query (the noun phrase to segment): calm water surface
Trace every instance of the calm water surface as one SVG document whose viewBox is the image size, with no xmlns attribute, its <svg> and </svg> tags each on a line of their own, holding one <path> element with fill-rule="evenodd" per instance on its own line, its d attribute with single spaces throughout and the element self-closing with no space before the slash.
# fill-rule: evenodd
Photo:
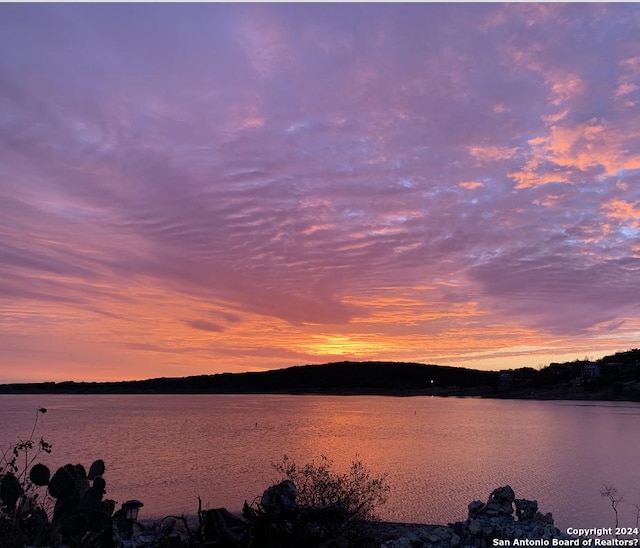
<svg viewBox="0 0 640 548">
<path fill-rule="evenodd" d="M 302 463 L 327 455 L 342 469 L 357 455 L 374 473 L 387 473 L 392 489 L 388 503 L 380 509 L 383 519 L 414 522 L 445 523 L 466 518 L 467 503 L 475 499 L 485 500 L 493 488 L 510 483 L 518 497 L 537 499 L 542 511 L 552 512 L 559 527 L 613 526 L 613 511 L 599 494 L 603 483 L 615 484 L 625 495 L 626 504 L 622 503 L 620 525 L 635 525 L 634 501 L 640 503 L 640 475 L 637 464 L 640 453 L 640 403 L 545 402 L 421 397 L 410 398 L 254 395 L 120 395 L 98 396 L 51 395 L 0 396 L 0 445 L 3 450 L 11 443 L 30 434 L 37 407 L 46 407 L 48 412 L 40 416 L 37 434 L 53 445 L 53 452 L 39 460 L 56 467 L 67 462 L 89 464 L 98 457 L 106 461 L 107 496 L 121 502 L 132 497 L 144 501 L 143 517 L 196 512 L 198 494 L 206 507 L 224 507 L 238 511 L 245 499 L 250 502 L 278 477 L 271 466 L 286 454 Z"/>
</svg>

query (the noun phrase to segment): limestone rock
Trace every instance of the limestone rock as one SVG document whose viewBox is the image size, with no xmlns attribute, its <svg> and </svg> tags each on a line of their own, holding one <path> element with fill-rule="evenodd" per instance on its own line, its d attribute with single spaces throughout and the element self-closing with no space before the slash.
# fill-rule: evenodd
<svg viewBox="0 0 640 548">
<path fill-rule="evenodd" d="M 515 499 L 515 494 L 512 488 L 509 485 L 497 488 L 491 494 L 486 506 L 486 512 L 490 515 L 511 515 L 513 512 L 513 503 Z"/>
<path fill-rule="evenodd" d="M 515 499 L 515 503 L 516 515 L 519 521 L 528 521 L 534 519 L 538 511 L 538 504 L 536 500 L 531 501 L 524 499 Z"/>
<path fill-rule="evenodd" d="M 264 491 L 261 500 L 261 505 L 265 513 L 273 517 L 286 516 L 297 513 L 298 507 L 296 501 L 298 492 L 294 483 L 289 480 L 285 480 L 280 483 L 270 487 Z"/>
<path fill-rule="evenodd" d="M 476 500 L 469 503 L 468 508 L 468 519 L 472 520 L 476 517 L 486 509 L 485 503 Z"/>
<path fill-rule="evenodd" d="M 551 514 L 543 514 L 538 511 L 538 502 L 524 499 L 516 499 L 513 489 L 508 485 L 496 489 L 492 492 L 486 505 L 479 501 L 471 502 L 468 507 L 469 515 L 467 521 L 450 524 L 451 536 L 435 543 L 426 544 L 432 548 L 451 548 L 460 546 L 478 548 L 488 548 L 492 546 L 493 539 L 497 538 L 505 540 L 522 539 L 546 539 L 559 538 L 566 539 L 571 538 L 553 526 L 553 519 Z M 514 519 L 514 502 L 518 520 Z"/>
<path fill-rule="evenodd" d="M 413 548 L 411 540 L 405 537 L 400 537 L 402 538 L 387 541 L 381 545 L 381 548 Z"/>
</svg>

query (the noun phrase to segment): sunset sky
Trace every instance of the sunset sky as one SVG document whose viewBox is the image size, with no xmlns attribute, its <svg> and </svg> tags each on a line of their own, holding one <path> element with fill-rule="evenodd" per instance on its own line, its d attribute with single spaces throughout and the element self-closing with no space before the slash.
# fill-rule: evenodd
<svg viewBox="0 0 640 548">
<path fill-rule="evenodd" d="M 491 369 L 539 365 L 640 347 L 640 4 L 72 4 L 0 4 L 0 382 L 132 379 L 255 370 L 350 359 L 408 361 Z"/>
</svg>

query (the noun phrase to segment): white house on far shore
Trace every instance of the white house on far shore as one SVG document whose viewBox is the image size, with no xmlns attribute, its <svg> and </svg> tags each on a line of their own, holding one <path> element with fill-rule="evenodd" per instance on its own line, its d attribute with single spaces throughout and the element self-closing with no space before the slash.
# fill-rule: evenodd
<svg viewBox="0 0 640 548">
<path fill-rule="evenodd" d="M 595 363 L 588 363 L 583 365 L 582 372 L 582 378 L 596 378 L 601 376 L 601 370 L 599 365 Z"/>
</svg>

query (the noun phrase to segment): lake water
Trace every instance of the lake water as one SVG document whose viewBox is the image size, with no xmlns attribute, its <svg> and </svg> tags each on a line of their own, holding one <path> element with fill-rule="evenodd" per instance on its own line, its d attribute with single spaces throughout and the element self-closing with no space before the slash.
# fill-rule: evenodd
<svg viewBox="0 0 640 548">
<path fill-rule="evenodd" d="M 510 484 L 518 497 L 538 500 L 541 511 L 552 512 L 559 528 L 613 526 L 614 516 L 608 501 L 599 495 L 603 483 L 613 484 L 626 495 L 620 507 L 620 525 L 636 526 L 634 503 L 640 503 L 640 403 L 547 402 L 423 397 L 240 395 L 113 395 L 105 396 L 41 395 L 16 396 L 0 395 L 0 445 L 4 451 L 11 442 L 29 436 L 38 406 L 49 410 L 40 416 L 36 434 L 52 444 L 54 452 L 39 459 L 54 468 L 69 462 L 88 465 L 98 457 L 106 461 L 107 496 L 119 502 L 136 497 L 144 502 L 141 518 L 197 512 L 197 495 L 201 496 L 204 508 L 223 507 L 238 511 L 245 499 L 250 502 L 278 478 L 270 463 L 280 462 L 285 454 L 302 463 L 327 455 L 338 469 L 345 469 L 356 455 L 376 474 L 386 473 L 392 489 L 387 504 L 379 509 L 382 518 L 386 520 L 442 524 L 466 518 L 467 503 L 475 499 L 485 500 L 495 487 Z"/>
</svg>

